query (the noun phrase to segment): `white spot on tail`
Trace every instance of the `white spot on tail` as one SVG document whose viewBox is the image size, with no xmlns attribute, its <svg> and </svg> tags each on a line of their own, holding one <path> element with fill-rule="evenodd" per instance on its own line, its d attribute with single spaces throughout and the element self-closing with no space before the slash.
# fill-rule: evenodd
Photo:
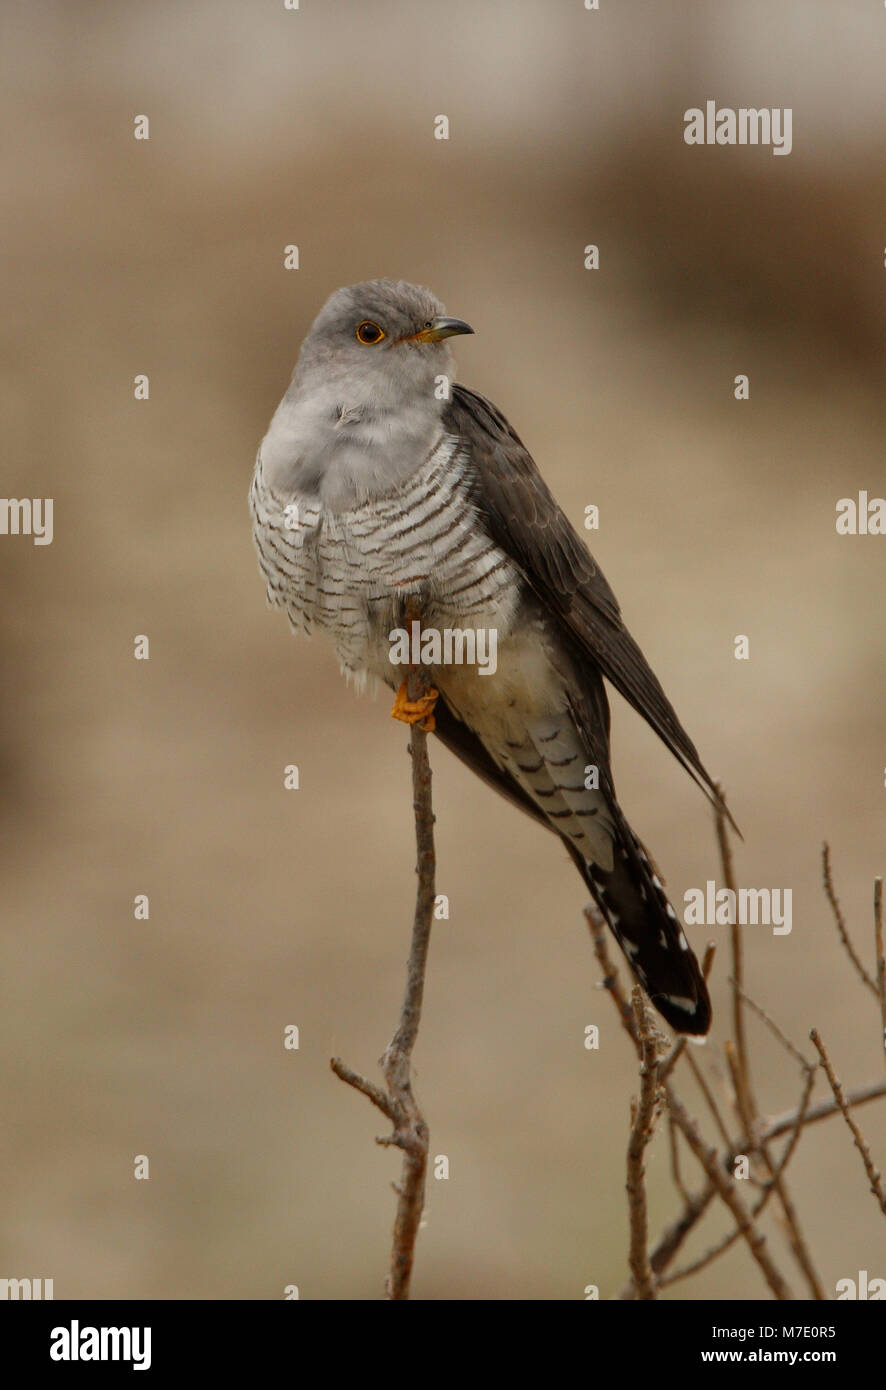
<svg viewBox="0 0 886 1390">
<path fill-rule="evenodd" d="M 664 995 L 664 998 L 675 1007 L 693 1016 L 698 1008 L 695 1000 L 684 996 Z"/>
</svg>

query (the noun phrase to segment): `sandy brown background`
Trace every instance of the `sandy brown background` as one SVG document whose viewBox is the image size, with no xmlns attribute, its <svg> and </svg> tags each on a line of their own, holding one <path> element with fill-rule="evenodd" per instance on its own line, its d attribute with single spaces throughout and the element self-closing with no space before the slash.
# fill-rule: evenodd
<svg viewBox="0 0 886 1390">
<path fill-rule="evenodd" d="M 458 345 L 459 375 L 509 414 L 574 523 L 596 502 L 603 518 L 592 544 L 633 629 L 714 774 L 723 779 L 746 839 L 736 859 L 742 884 L 793 889 L 793 935 L 748 932 L 748 987 L 801 1046 L 815 1023 L 849 1084 L 882 1075 L 877 1016 L 837 946 L 819 885 L 820 842 L 830 839 L 846 914 L 870 963 L 871 879 L 884 869 L 884 538 L 836 536 L 835 501 L 862 488 L 884 495 L 885 10 L 853 3 L 608 5 L 595 15 L 572 3 L 361 3 L 129 5 L 76 1 L 9 8 L 2 79 L 4 224 L 4 491 L 56 499 L 54 544 L 2 537 L 3 1089 L 1 1276 L 54 1277 L 56 1297 L 278 1298 L 290 1282 L 307 1298 L 378 1298 L 386 1262 L 397 1164 L 368 1105 L 330 1075 L 331 1053 L 371 1070 L 399 1009 L 414 878 L 406 736 L 381 702 L 355 698 L 323 641 L 296 641 L 263 601 L 245 501 L 254 455 L 314 313 L 335 286 L 382 274 L 429 284 L 477 333 Z M 435 931 L 417 1070 L 434 1152 L 450 1156 L 451 1180 L 431 1185 L 413 1293 L 424 1299 L 579 1299 L 588 1282 L 613 1295 L 626 1274 L 624 1155 L 635 1065 L 604 996 L 582 920 L 583 887 L 560 847 L 433 747 L 440 879 L 452 916 Z M 621 802 L 665 871 L 675 900 L 717 872 L 706 804 L 647 729 L 614 698 L 614 761 Z M 846 1129 L 834 1120 L 807 1135 L 793 1166 L 794 1193 L 824 1280 L 886 1273 L 883 1227 Z M 682 111 L 711 97 L 723 104 L 793 107 L 794 153 L 684 146 Z M 760 1101 L 769 1112 L 796 1102 L 798 1069 L 752 1024 Z M 672 1296 L 745 1299 L 763 1292 L 746 1252 L 740 1249 Z M 664 1142 L 649 1163 L 653 1228 L 676 1214 Z M 718 1086 L 728 1019 L 725 949 L 713 985 L 718 1018 L 705 1061 Z M 882 1164 L 886 1155 L 886 1104 L 859 1113 Z M 718 1213 L 688 1247 L 697 1254 L 725 1225 Z M 283 792 L 282 767 L 298 763 L 302 789 Z M 133 401 L 133 376 L 149 373 L 151 401 Z M 150 894 L 150 922 L 133 921 L 132 898 Z M 591 1022 L 604 1030 L 598 1055 L 581 1046 Z M 133 141 L 133 117 L 150 116 L 150 143 Z M 751 661 L 733 660 L 735 634 L 750 635 Z M 750 375 L 751 401 L 733 401 L 737 372 Z M 598 273 L 581 266 L 586 243 L 602 248 Z M 299 244 L 301 270 L 282 269 L 285 244 Z M 150 663 L 132 659 L 138 633 L 150 635 Z M 448 144 L 431 138 L 439 112 L 452 121 Z M 288 1023 L 302 1030 L 298 1054 L 281 1046 Z M 131 1176 L 138 1153 L 150 1155 L 150 1182 Z"/>
</svg>

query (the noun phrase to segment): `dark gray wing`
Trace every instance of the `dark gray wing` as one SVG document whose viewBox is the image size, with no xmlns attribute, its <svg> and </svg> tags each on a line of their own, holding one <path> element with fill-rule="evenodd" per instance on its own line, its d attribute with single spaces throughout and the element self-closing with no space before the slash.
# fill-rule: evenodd
<svg viewBox="0 0 886 1390">
<path fill-rule="evenodd" d="M 720 795 L 658 681 L 623 622 L 615 596 L 599 568 L 548 489 L 533 460 L 505 417 L 485 398 L 457 384 L 444 414 L 444 427 L 469 443 L 475 470 L 472 498 L 480 523 L 499 546 L 512 557 L 530 587 L 560 621 L 578 649 L 638 711 L 716 804 Z"/>
</svg>

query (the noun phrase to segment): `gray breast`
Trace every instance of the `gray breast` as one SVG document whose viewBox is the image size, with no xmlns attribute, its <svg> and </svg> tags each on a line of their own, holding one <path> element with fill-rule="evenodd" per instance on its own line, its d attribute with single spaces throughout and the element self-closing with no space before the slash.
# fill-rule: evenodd
<svg viewBox="0 0 886 1390">
<path fill-rule="evenodd" d="M 310 633 L 316 625 L 333 637 L 342 668 L 360 680 L 370 675 L 391 681 L 388 634 L 395 624 L 399 597 L 421 590 L 430 595 L 425 626 L 497 628 L 500 642 L 513 625 L 518 599 L 517 575 L 510 560 L 479 527 L 468 494 L 470 462 L 456 437 L 443 434 L 427 459 L 398 487 L 344 511 L 332 512 L 315 499 L 296 493 L 284 494 L 269 485 L 259 453 L 250 496 L 255 540 L 271 603 L 284 607 L 294 629 Z"/>
</svg>

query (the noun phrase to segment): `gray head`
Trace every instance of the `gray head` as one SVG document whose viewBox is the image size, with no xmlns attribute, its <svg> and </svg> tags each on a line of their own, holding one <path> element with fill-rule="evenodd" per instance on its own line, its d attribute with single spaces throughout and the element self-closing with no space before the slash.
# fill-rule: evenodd
<svg viewBox="0 0 886 1390">
<path fill-rule="evenodd" d="M 453 378 L 453 365 L 447 338 L 474 331 L 460 319 L 446 318 L 442 304 L 429 290 L 403 281 L 375 280 L 339 289 L 329 297 L 304 341 L 290 385 L 262 445 L 263 466 L 278 485 L 320 495 L 330 504 L 343 506 L 354 499 L 396 484 L 421 462 L 439 437 L 446 394 L 439 390 L 439 377 Z"/>
<path fill-rule="evenodd" d="M 436 376 L 452 374 L 452 361 L 446 340 L 453 335 L 473 332 L 462 320 L 447 318 L 442 304 L 429 290 L 404 281 L 376 280 L 338 289 L 326 301 L 303 344 L 293 381 L 295 387 L 321 376 L 339 381 L 344 390 L 357 390 L 362 403 L 395 406 L 418 391 L 433 392 Z M 358 403 L 345 399 L 345 406 Z"/>
</svg>

